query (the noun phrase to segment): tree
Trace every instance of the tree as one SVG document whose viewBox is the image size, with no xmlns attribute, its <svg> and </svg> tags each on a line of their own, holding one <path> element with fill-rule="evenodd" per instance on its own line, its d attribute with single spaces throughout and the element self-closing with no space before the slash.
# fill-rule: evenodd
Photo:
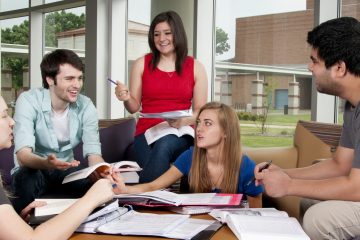
<svg viewBox="0 0 360 240">
<path fill-rule="evenodd" d="M 85 14 L 77 15 L 63 10 L 59 12 L 54 12 L 47 15 L 45 19 L 45 46 L 50 47 L 56 47 L 57 45 L 56 34 L 60 32 L 81 28 L 85 27 Z M 15 25 L 11 28 L 6 28 L 1 30 L 1 39 L 2 43 L 18 44 L 28 45 L 29 41 L 29 22 L 30 21 L 26 20 L 19 25 Z"/>
<path fill-rule="evenodd" d="M 261 134 L 265 134 L 267 130 L 266 125 L 268 118 L 268 113 L 272 105 L 272 94 L 274 91 L 274 90 L 278 84 L 275 80 L 272 80 L 272 77 L 267 77 L 269 78 L 267 82 L 264 85 L 264 90 L 263 105 L 263 109 L 262 113 L 259 117 L 258 119 L 259 119 L 261 127 Z"/>
<path fill-rule="evenodd" d="M 227 41 L 228 41 L 228 34 L 222 29 L 218 27 L 216 27 L 216 54 L 219 55 L 220 55 L 226 52 L 230 49 L 230 46 Z"/>
<path fill-rule="evenodd" d="M 79 16 L 72 13 L 68 13 L 63 10 L 59 12 L 54 12 L 47 15 L 46 18 L 45 23 L 46 21 L 45 28 L 45 42 L 46 46 L 51 47 L 56 47 L 57 45 L 57 40 L 56 35 L 57 33 L 85 27 L 85 14 L 82 14 Z"/>
<path fill-rule="evenodd" d="M 15 25 L 11 28 L 6 28 L 1 30 L 1 42 L 4 43 L 15 44 L 28 45 L 29 41 L 29 22 L 30 21 L 26 20 L 24 22 L 19 25 Z"/>
</svg>

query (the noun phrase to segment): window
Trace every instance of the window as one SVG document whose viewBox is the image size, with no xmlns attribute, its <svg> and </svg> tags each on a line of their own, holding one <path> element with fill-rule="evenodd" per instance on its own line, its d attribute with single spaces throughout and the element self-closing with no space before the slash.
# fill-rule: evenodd
<svg viewBox="0 0 360 240">
<path fill-rule="evenodd" d="M 309 49 L 306 42 L 307 32 L 313 28 L 314 24 L 313 19 L 314 10 L 313 2 L 304 0 L 288 1 L 271 1 L 264 4 L 258 0 L 222 0 L 216 2 L 216 52 L 214 92 L 213 99 L 233 106 L 237 112 L 241 123 L 242 141 L 245 146 L 253 147 L 280 146 L 292 145 L 294 129 L 298 119 L 310 120 L 311 112 L 311 73 L 306 69 L 309 57 Z"/>
<path fill-rule="evenodd" d="M 85 53 L 85 7 L 78 7 L 80 8 L 75 8 L 63 10 L 47 13 L 45 15 L 45 42 L 46 50 L 50 51 L 56 48 L 61 48 L 70 49 L 76 52 L 79 56 L 84 57 Z"/>
<path fill-rule="evenodd" d="M 29 62 L 28 50 L 29 38 L 29 22 L 27 17 L 20 18 L 16 18 L 1 21 L 1 93 L 9 107 L 10 110 L 13 110 L 14 103 L 21 92 L 30 88 L 29 79 L 29 68 L 28 70 Z"/>
<path fill-rule="evenodd" d="M 9 11 L 14 10 L 20 9 L 23 8 L 27 8 L 29 3 L 29 1 L 27 0 L 0 0 L 0 8 L 1 12 Z"/>
</svg>

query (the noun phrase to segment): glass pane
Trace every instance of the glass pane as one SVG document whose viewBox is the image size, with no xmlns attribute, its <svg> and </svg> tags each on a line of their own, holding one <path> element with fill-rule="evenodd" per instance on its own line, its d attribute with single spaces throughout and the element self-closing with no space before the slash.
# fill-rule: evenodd
<svg viewBox="0 0 360 240">
<path fill-rule="evenodd" d="M 75 8 L 52 12 L 45 14 L 45 43 L 46 51 L 50 51 L 57 48 L 64 48 L 74 50 L 79 56 L 84 57 L 85 55 L 85 7 L 78 7 L 80 8 Z"/>
<path fill-rule="evenodd" d="M 299 119 L 310 120 L 311 112 L 311 84 L 312 78 L 311 73 L 306 69 L 309 57 L 309 48 L 306 42 L 307 32 L 313 28 L 313 1 L 305 0 L 281 1 L 271 0 L 264 4 L 259 0 L 222 0 L 216 2 L 216 61 L 215 66 L 216 76 L 214 86 L 214 99 L 232 106 L 237 110 L 240 119 L 243 145 L 251 147 L 289 146 L 293 144 L 293 135 L 296 124 Z"/>
<path fill-rule="evenodd" d="M 27 17 L 21 17 L 23 18 L 9 19 L 0 21 L 1 25 L 1 93 L 9 107 L 12 113 L 13 109 L 13 105 L 21 92 L 30 88 L 29 79 L 29 72 L 28 67 L 29 57 L 28 53 L 29 35 L 29 21 Z"/>
<path fill-rule="evenodd" d="M 359 20 L 360 20 L 360 2 L 357 0 L 342 0 L 341 3 L 342 4 L 341 9 L 341 16 L 346 16 L 353 17 Z M 337 118 L 337 122 L 340 124 L 344 123 L 343 122 L 343 115 L 345 103 L 344 99 L 338 98 Z"/>
<path fill-rule="evenodd" d="M 29 6 L 29 1 L 27 0 L 0 0 L 0 10 L 1 12 L 26 8 Z"/>
</svg>

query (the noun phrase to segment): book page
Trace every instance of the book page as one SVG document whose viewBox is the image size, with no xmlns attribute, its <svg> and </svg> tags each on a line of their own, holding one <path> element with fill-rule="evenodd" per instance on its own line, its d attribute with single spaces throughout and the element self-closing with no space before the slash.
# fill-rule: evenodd
<svg viewBox="0 0 360 240">
<path fill-rule="evenodd" d="M 114 170 L 115 168 L 117 172 L 129 172 L 136 171 L 140 171 L 143 169 L 134 161 L 119 161 L 121 162 L 112 163 L 111 166 L 113 166 Z"/>
<path fill-rule="evenodd" d="M 124 181 L 124 183 L 139 183 L 139 174 L 138 176 L 137 172 L 120 172 L 120 174 L 122 177 Z"/>
<path fill-rule="evenodd" d="M 229 227 L 239 239 L 246 240 L 256 240 L 260 239 L 275 240 L 311 240 L 305 233 L 298 222 L 295 218 L 283 217 L 252 216 L 229 214 L 227 217 L 226 221 Z"/>
<path fill-rule="evenodd" d="M 35 201 L 43 201 L 47 203 L 45 206 L 37 207 L 36 207 L 34 212 L 35 216 L 35 217 L 51 215 L 58 214 L 64 211 L 65 210 L 78 200 L 79 199 L 35 199 Z"/>
<path fill-rule="evenodd" d="M 188 126 L 184 126 L 178 129 L 176 128 L 170 127 L 168 123 L 164 121 L 146 130 L 144 134 L 148 144 L 149 145 L 161 138 L 167 135 L 171 134 L 175 135 L 179 137 L 187 134 L 193 137 L 194 137 L 194 130 L 192 127 Z"/>
<path fill-rule="evenodd" d="M 284 211 L 280 211 L 274 208 L 223 208 L 221 209 L 215 209 L 210 212 L 209 215 L 222 222 L 226 222 L 226 218 L 228 214 L 232 214 L 250 216 L 262 216 L 283 217 L 288 217 L 288 214 Z"/>
<path fill-rule="evenodd" d="M 105 162 L 101 162 L 96 164 L 92 166 L 90 166 L 88 167 L 75 172 L 71 173 L 65 177 L 62 183 L 63 184 L 73 181 L 86 178 L 87 177 L 94 171 L 99 167 L 104 166 L 110 166 L 110 164 Z"/>
<path fill-rule="evenodd" d="M 151 199 L 165 203 L 175 205 L 177 206 L 180 205 L 183 199 L 181 195 L 171 192 L 163 190 L 156 190 L 158 191 L 154 191 L 136 194 L 121 194 L 113 196 L 116 198 L 123 199 L 132 199 L 130 198 L 138 199 L 145 198 L 147 199 Z"/>
</svg>

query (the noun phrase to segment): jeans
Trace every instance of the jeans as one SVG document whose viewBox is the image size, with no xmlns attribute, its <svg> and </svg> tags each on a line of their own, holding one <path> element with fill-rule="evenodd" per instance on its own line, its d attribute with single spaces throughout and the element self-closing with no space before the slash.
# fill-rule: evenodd
<svg viewBox="0 0 360 240">
<path fill-rule="evenodd" d="M 134 143 L 135 149 L 135 153 L 138 164 L 144 169 L 139 172 L 140 182 L 141 183 L 149 182 L 154 180 L 157 178 L 170 168 L 170 163 L 174 162 L 180 154 L 192 146 L 194 141 L 192 137 L 187 135 L 180 137 L 173 135 L 168 135 L 161 138 L 155 142 L 148 146 L 144 133 L 135 137 Z"/>
<path fill-rule="evenodd" d="M 44 170 L 34 169 L 26 167 L 21 167 L 18 171 L 13 174 L 12 179 L 12 189 L 14 197 L 11 199 L 13 206 L 18 213 L 34 200 L 36 198 L 38 198 L 45 194 L 60 194 L 58 193 L 64 194 L 68 198 L 75 198 L 82 197 L 91 186 L 92 184 L 89 179 L 83 179 L 64 184 L 62 182 L 65 176 L 84 167 L 79 167 L 67 169 L 68 170 Z"/>
</svg>

